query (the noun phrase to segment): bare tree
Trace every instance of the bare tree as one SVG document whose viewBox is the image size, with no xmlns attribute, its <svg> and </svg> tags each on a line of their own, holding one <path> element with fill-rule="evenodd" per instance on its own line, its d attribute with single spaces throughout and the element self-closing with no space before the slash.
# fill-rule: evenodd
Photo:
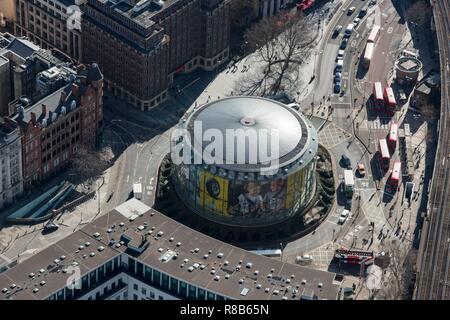
<svg viewBox="0 0 450 320">
<path fill-rule="evenodd" d="M 79 145 L 77 147 L 77 151 L 72 158 L 70 163 L 69 170 L 69 180 L 75 184 L 82 183 L 85 185 L 90 185 L 94 180 L 100 176 L 103 172 L 107 168 L 112 156 L 110 149 L 106 149 L 96 150 L 92 148 L 87 146 Z"/>
<path fill-rule="evenodd" d="M 255 52 L 257 61 L 261 67 L 245 75 L 236 90 L 242 94 L 263 95 L 274 95 L 281 91 L 285 91 L 292 92 L 297 90 L 301 80 L 299 70 L 299 66 L 309 57 L 312 48 L 313 38 L 310 25 L 302 13 L 286 13 L 265 19 L 255 24 L 246 32 L 245 37 L 248 49 Z"/>
<path fill-rule="evenodd" d="M 403 245 L 396 240 L 386 242 L 383 249 L 390 258 L 390 262 L 384 273 L 382 282 L 383 282 L 381 289 L 377 293 L 377 298 L 387 300 L 402 300 L 409 299 L 411 295 L 411 291 L 414 284 L 415 274 L 415 263 L 416 259 L 415 252 Z"/>
</svg>

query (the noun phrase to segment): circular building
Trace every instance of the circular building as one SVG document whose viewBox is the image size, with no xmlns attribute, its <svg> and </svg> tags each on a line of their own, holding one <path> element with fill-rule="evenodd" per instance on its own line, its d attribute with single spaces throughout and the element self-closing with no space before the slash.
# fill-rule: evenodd
<svg viewBox="0 0 450 320">
<path fill-rule="evenodd" d="M 223 224 L 241 226 L 260 226 L 278 223 L 301 212 L 311 201 L 316 190 L 315 170 L 318 141 L 317 132 L 310 122 L 299 112 L 281 103 L 264 98 L 244 96 L 227 98 L 212 102 L 196 108 L 181 119 L 177 129 L 185 134 L 172 136 L 172 147 L 171 156 L 173 163 L 172 181 L 179 197 L 188 208 L 205 218 Z"/>
<path fill-rule="evenodd" d="M 418 58 L 410 56 L 403 56 L 396 60 L 395 65 L 396 78 L 399 84 L 413 84 L 417 81 L 419 74 L 422 69 L 422 62 Z"/>
</svg>

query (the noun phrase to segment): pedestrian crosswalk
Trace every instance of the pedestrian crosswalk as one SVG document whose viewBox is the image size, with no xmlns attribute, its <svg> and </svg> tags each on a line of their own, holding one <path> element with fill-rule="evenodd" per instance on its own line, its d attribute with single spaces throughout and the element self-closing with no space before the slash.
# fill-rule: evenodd
<svg viewBox="0 0 450 320">
<path fill-rule="evenodd" d="M 369 128 L 374 129 L 379 129 L 388 130 L 390 125 L 390 123 L 389 119 L 382 119 L 378 118 L 371 121 L 369 121 L 368 124 Z"/>
</svg>

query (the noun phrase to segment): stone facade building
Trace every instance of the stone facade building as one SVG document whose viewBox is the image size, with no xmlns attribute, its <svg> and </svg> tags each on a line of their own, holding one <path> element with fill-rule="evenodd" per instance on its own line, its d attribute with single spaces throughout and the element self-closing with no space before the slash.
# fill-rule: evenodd
<svg viewBox="0 0 450 320">
<path fill-rule="evenodd" d="M 115 94 L 142 110 L 147 110 L 165 101 L 168 97 L 168 88 L 177 74 L 191 71 L 197 68 L 213 70 L 229 58 L 230 21 L 229 8 L 230 0 L 140 0 L 88 0 L 83 9 L 82 27 L 83 31 L 83 59 L 88 63 L 97 62 L 105 76 L 105 83 Z"/>
<path fill-rule="evenodd" d="M 22 159 L 20 131 L 18 126 L 13 122 L 0 118 L 0 210 L 12 203 L 21 196 L 23 191 L 22 168 Z"/>
<path fill-rule="evenodd" d="M 83 4 L 86 0 L 15 0 L 16 14 L 15 29 L 14 31 L 16 36 L 24 36 L 44 49 L 55 48 L 60 50 L 78 61 L 82 59 L 81 55 L 82 51 L 81 44 L 81 31 L 74 23 L 72 28 L 67 23 L 72 21 L 74 16 L 73 7 Z"/>
</svg>

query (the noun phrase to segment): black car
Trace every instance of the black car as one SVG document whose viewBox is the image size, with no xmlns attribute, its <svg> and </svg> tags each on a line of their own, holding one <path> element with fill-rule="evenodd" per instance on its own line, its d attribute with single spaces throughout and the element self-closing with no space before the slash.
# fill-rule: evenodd
<svg viewBox="0 0 450 320">
<path fill-rule="evenodd" d="M 367 13 L 368 9 L 368 7 L 363 7 L 360 11 L 358 17 L 360 18 L 364 17 Z"/>
<path fill-rule="evenodd" d="M 350 158 L 345 155 L 342 155 L 341 160 L 341 162 L 342 166 L 348 169 L 351 169 L 351 162 Z"/>
<path fill-rule="evenodd" d="M 53 221 L 49 221 L 47 224 L 45 224 L 43 229 L 42 232 L 44 234 L 50 233 L 57 230 L 59 227 L 59 225 L 57 223 Z"/>
<path fill-rule="evenodd" d="M 346 38 L 344 38 L 341 43 L 340 48 L 341 50 L 346 49 L 348 43 L 348 39 Z"/>
</svg>

